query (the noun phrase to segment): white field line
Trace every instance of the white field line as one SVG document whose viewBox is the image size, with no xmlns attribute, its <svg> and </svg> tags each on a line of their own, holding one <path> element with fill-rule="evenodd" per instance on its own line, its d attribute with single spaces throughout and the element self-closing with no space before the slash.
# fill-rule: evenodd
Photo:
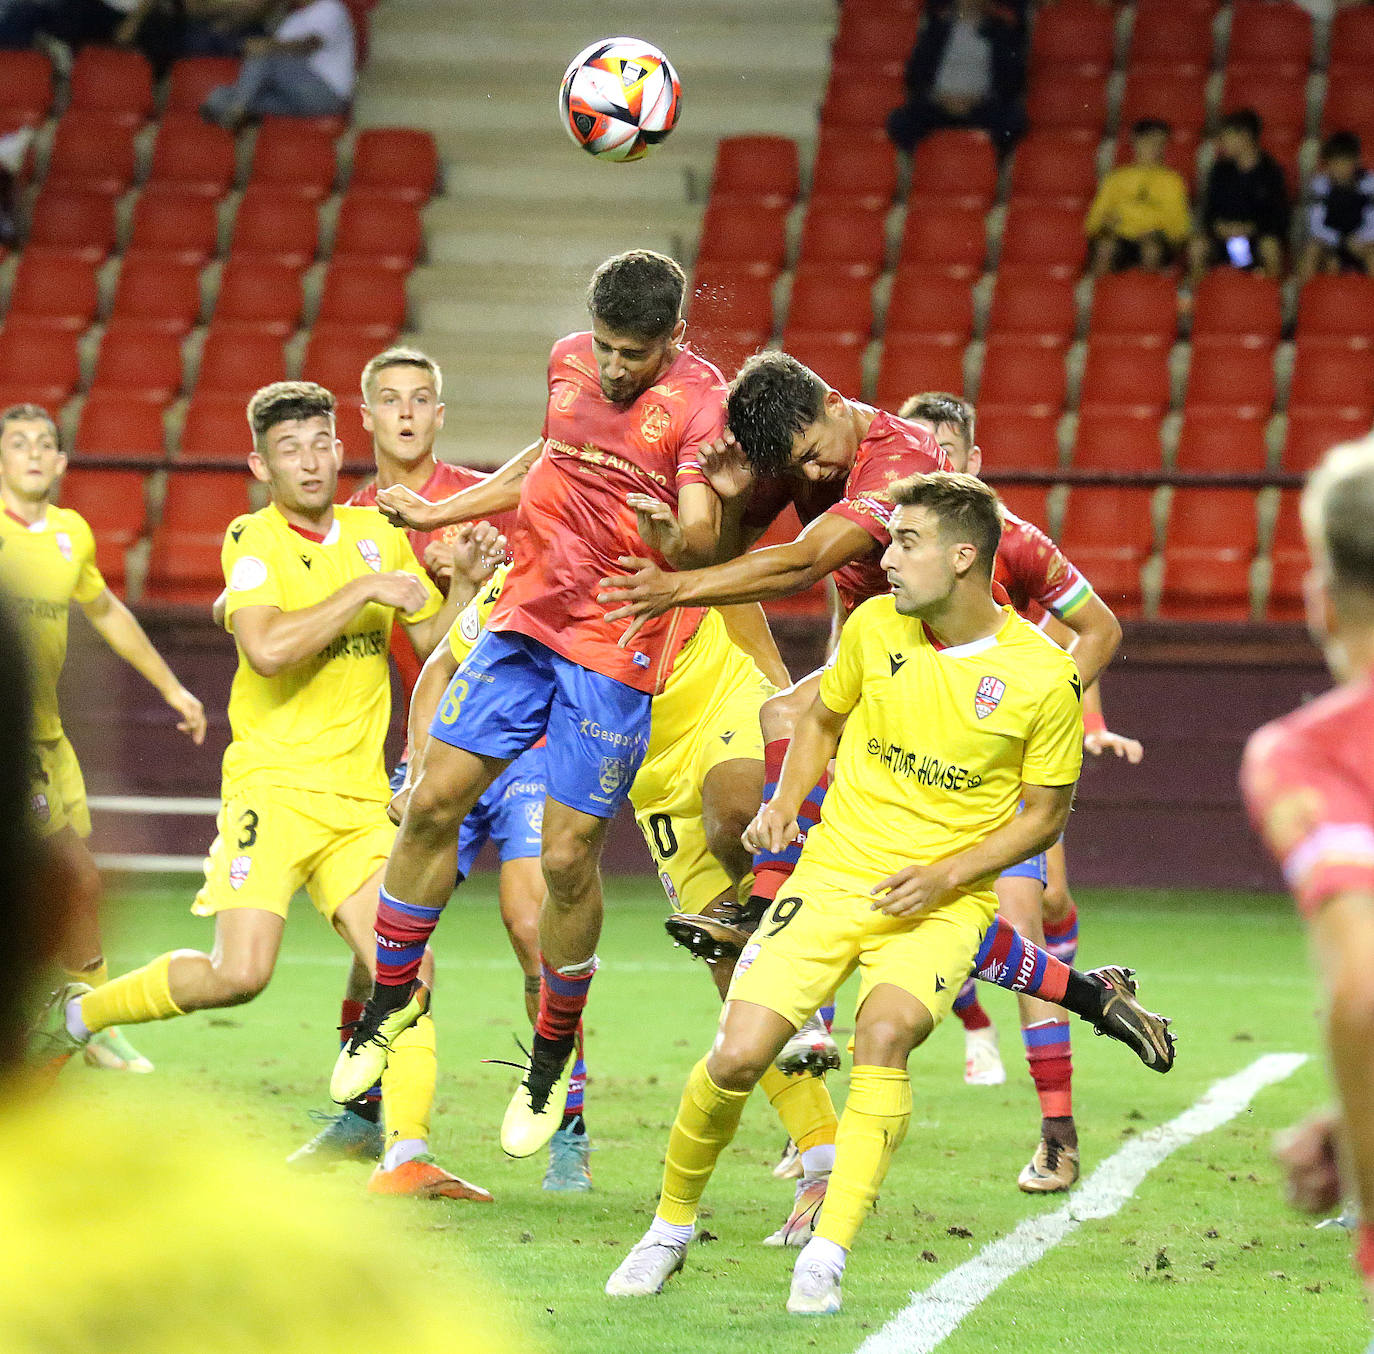
<svg viewBox="0 0 1374 1354">
<path fill-rule="evenodd" d="M 1289 1076 L 1308 1060 L 1306 1054 L 1266 1054 L 1238 1073 L 1215 1083 L 1193 1106 L 1168 1123 L 1139 1135 L 1101 1164 L 1064 1205 L 1050 1213 L 1026 1219 L 1012 1233 L 985 1246 L 976 1256 L 937 1280 L 928 1290 L 913 1293 L 910 1303 L 860 1346 L 856 1354 L 930 1354 L 1001 1284 L 1039 1259 L 1087 1220 L 1112 1216 L 1124 1206 L 1148 1174 L 1179 1148 L 1225 1124 L 1244 1110 L 1259 1091 Z"/>
</svg>

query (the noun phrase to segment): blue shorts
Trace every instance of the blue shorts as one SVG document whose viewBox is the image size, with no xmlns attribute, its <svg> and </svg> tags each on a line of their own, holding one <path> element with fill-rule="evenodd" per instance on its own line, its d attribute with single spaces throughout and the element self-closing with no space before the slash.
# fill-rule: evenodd
<svg viewBox="0 0 1374 1354">
<path fill-rule="evenodd" d="M 468 877 L 483 845 L 490 839 L 496 843 L 501 863 L 516 859 L 538 857 L 541 852 L 541 835 L 546 788 L 544 747 L 536 747 L 522 754 L 493 782 L 461 824 L 458 843 L 458 872 L 460 879 Z"/>
<path fill-rule="evenodd" d="M 1013 865 L 1001 872 L 999 878 L 1026 878 L 1035 880 L 1044 888 L 1047 884 L 1047 855 L 1043 852 Z"/>
<path fill-rule="evenodd" d="M 624 801 L 647 749 L 652 697 L 615 680 L 576 664 L 521 633 L 485 630 L 455 674 L 437 710 L 429 732 L 441 741 L 480 756 L 513 760 L 546 735 L 546 785 L 549 798 L 598 818 L 612 818 Z"/>
</svg>

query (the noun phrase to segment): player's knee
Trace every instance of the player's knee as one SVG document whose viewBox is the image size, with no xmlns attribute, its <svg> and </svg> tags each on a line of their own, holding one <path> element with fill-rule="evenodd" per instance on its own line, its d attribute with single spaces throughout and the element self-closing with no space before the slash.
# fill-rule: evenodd
<svg viewBox="0 0 1374 1354">
<path fill-rule="evenodd" d="M 407 834 L 422 839 L 445 839 L 455 834 L 463 816 L 454 800 L 437 778 L 423 775 L 414 786 L 405 812 L 404 829 Z"/>
<path fill-rule="evenodd" d="M 713 1048 L 707 1060 L 707 1072 L 717 1087 L 728 1091 L 749 1091 L 755 1086 L 772 1061 L 768 1052 L 740 1041 L 721 1036 Z"/>
<path fill-rule="evenodd" d="M 909 1021 L 884 1015 L 864 1021 L 861 1029 L 856 1031 L 855 1062 L 883 1066 L 903 1066 L 909 1054 L 919 1041 L 916 1031 Z"/>
<path fill-rule="evenodd" d="M 591 843 L 573 830 L 546 835 L 541 856 L 542 871 L 552 904 L 563 907 L 576 902 L 596 875 L 598 864 L 597 855 Z"/>
<path fill-rule="evenodd" d="M 760 708 L 760 723 L 765 743 L 790 738 L 798 719 L 808 703 L 795 688 L 780 693 L 766 700 Z"/>
<path fill-rule="evenodd" d="M 253 1000 L 264 990 L 270 978 L 272 970 L 271 962 L 252 955 L 246 955 L 222 960 L 215 966 L 221 1004 L 227 1006 L 244 1004 Z"/>
<path fill-rule="evenodd" d="M 704 821 L 708 849 L 730 876 L 736 880 L 749 870 L 752 859 L 751 855 L 742 845 L 741 838 L 750 821 L 750 817 L 734 811 L 729 811 L 722 814 L 711 814 Z"/>
</svg>

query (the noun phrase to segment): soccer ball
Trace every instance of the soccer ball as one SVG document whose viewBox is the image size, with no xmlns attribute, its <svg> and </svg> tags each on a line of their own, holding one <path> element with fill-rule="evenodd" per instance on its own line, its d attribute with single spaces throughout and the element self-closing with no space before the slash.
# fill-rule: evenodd
<svg viewBox="0 0 1374 1354">
<path fill-rule="evenodd" d="M 664 54 L 649 43 L 631 37 L 617 37 L 592 43 L 572 60 L 563 77 L 559 95 L 559 114 L 566 132 L 577 145 L 602 159 L 626 161 L 639 159 L 667 136 L 676 123 L 680 108 L 680 81 Z"/>
</svg>

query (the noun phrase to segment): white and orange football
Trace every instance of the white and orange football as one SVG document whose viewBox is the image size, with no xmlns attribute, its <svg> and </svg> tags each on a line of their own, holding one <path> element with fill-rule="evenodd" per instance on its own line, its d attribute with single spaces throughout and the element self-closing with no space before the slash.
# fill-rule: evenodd
<svg viewBox="0 0 1374 1354">
<path fill-rule="evenodd" d="M 606 160 L 626 161 L 639 159 L 668 135 L 678 120 L 681 98 L 679 79 L 665 55 L 651 44 L 631 37 L 615 37 L 594 42 L 575 57 L 564 74 L 559 95 L 559 112 L 564 128 L 575 143 L 588 152 Z"/>
</svg>

